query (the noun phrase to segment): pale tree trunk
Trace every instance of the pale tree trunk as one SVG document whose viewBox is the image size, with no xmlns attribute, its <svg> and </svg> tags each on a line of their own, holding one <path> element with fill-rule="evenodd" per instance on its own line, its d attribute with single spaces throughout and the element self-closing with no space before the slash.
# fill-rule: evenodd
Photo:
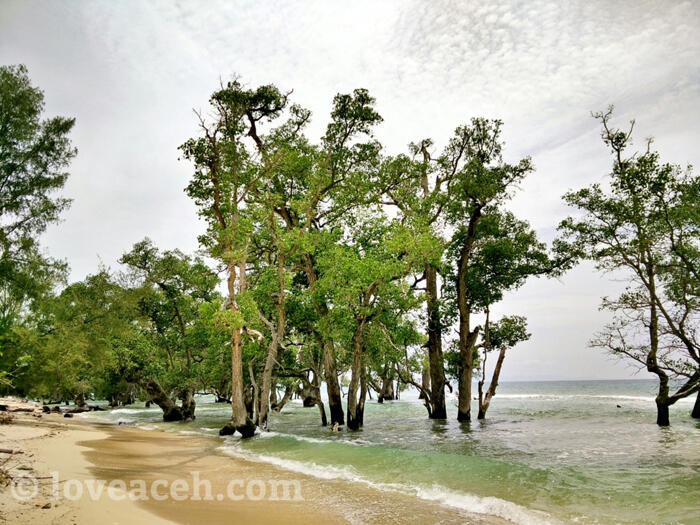
<svg viewBox="0 0 700 525">
<path fill-rule="evenodd" d="M 504 347 L 500 349 L 495 368 L 493 372 L 490 384 L 485 396 L 484 396 L 482 401 L 481 389 L 483 385 L 483 378 L 480 382 L 479 403 L 479 408 L 478 419 L 484 419 L 492 399 L 495 395 L 500 375 L 506 352 L 506 348 Z"/>
<path fill-rule="evenodd" d="M 272 384 L 272 376 L 278 353 L 279 346 L 284 335 L 285 325 L 284 302 L 284 258 L 279 253 L 277 266 L 278 286 L 278 290 L 275 300 L 275 307 L 277 315 L 277 324 L 275 328 L 271 323 L 266 323 L 270 329 L 271 337 L 271 341 L 269 345 L 262 377 L 262 385 L 260 399 L 259 419 L 258 423 L 263 429 L 267 429 L 268 425 L 268 415 L 270 407 L 271 390 L 275 385 Z"/>
<path fill-rule="evenodd" d="M 257 382 L 255 376 L 254 367 L 255 357 L 249 361 L 248 366 L 250 382 L 253 390 L 252 405 L 252 419 L 255 424 L 259 424 L 259 416 L 260 398 L 260 394 Z"/>
<path fill-rule="evenodd" d="M 223 434 L 232 433 L 231 431 L 238 431 L 245 438 L 253 436 L 255 431 L 255 424 L 248 416 L 246 409 L 244 397 L 244 385 L 242 363 L 241 332 L 241 327 L 236 327 L 233 332 L 231 340 L 232 350 L 232 386 L 231 390 L 232 406 L 232 419 L 230 424 L 221 431 Z M 234 264 L 230 263 L 228 269 L 228 287 L 230 308 L 235 317 L 238 317 L 238 309 L 236 301 L 235 283 L 236 275 L 236 268 Z M 242 278 L 241 283 L 246 282 Z"/>
<path fill-rule="evenodd" d="M 282 409 L 292 397 L 293 394 L 296 387 L 294 386 L 286 386 L 285 391 L 281 400 L 277 403 L 271 404 L 271 408 L 276 412 L 280 412 Z"/>
<path fill-rule="evenodd" d="M 422 370 L 421 385 L 423 389 L 419 394 L 419 399 L 426 399 L 424 391 L 430 391 L 430 379 L 431 381 L 429 362 L 423 366 Z"/>
<path fill-rule="evenodd" d="M 381 383 L 378 392 L 378 403 L 382 403 L 386 400 L 395 400 L 396 396 L 394 388 L 394 368 L 387 363 L 384 366 L 380 375 Z"/>
<path fill-rule="evenodd" d="M 325 410 L 325 406 L 321 398 L 320 383 L 320 375 L 316 371 L 312 371 L 306 376 L 301 378 L 302 384 L 300 391 L 300 395 L 304 407 L 313 407 L 314 405 L 318 406 L 321 419 L 322 426 L 327 426 L 328 423 Z M 312 374 L 312 378 L 308 376 Z"/>
<path fill-rule="evenodd" d="M 366 399 L 368 391 L 366 373 L 367 375 L 367 368 L 363 361 L 361 370 L 360 383 L 360 396 L 357 407 L 356 412 L 356 417 L 360 427 L 362 427 L 364 423 L 364 411 Z"/>
<path fill-rule="evenodd" d="M 81 392 L 74 396 L 74 402 L 76 406 L 77 407 L 82 409 L 87 407 L 87 404 L 85 400 L 85 394 Z"/>
<path fill-rule="evenodd" d="M 426 278 L 427 306 L 428 350 L 431 394 L 430 399 L 431 408 L 429 411 L 431 419 L 447 419 L 445 392 L 445 380 L 442 344 L 442 331 L 437 284 L 437 269 L 431 265 L 427 265 L 424 270 Z"/>
<path fill-rule="evenodd" d="M 181 407 L 182 417 L 183 421 L 191 421 L 195 419 L 195 411 L 196 403 L 194 397 L 194 388 L 186 388 L 181 394 Z"/>
<path fill-rule="evenodd" d="M 141 386 L 149 396 L 152 402 L 158 405 L 163 412 L 163 420 L 167 422 L 177 421 L 181 421 L 183 418 L 182 410 L 177 405 L 167 394 L 157 380 L 153 379 L 144 379 L 139 382 Z"/>
<path fill-rule="evenodd" d="M 331 418 L 331 425 L 344 425 L 344 414 L 342 406 L 342 395 L 339 383 L 336 364 L 334 342 L 330 339 L 326 339 L 323 344 L 324 378 L 326 382 L 329 407 Z"/>
<path fill-rule="evenodd" d="M 338 378 L 334 341 L 326 335 L 317 332 L 315 335 L 321 347 L 323 360 L 323 375 L 326 383 L 329 407 L 332 425 L 336 424 L 340 425 L 344 425 L 344 414 L 342 406 L 342 394 Z M 304 270 L 306 274 L 310 289 L 314 288 L 317 278 L 311 257 L 307 255 L 305 258 Z M 328 309 L 326 304 L 322 302 L 317 304 L 317 309 L 322 318 L 328 315 Z M 322 413 L 325 420 L 325 409 Z M 319 406 L 323 406 L 322 402 Z"/>
<path fill-rule="evenodd" d="M 279 400 L 278 399 L 278 392 L 277 388 L 278 382 L 278 377 L 271 377 L 271 385 L 269 402 L 271 408 L 277 405 Z"/>
<path fill-rule="evenodd" d="M 394 387 L 394 379 L 390 375 L 382 379 L 382 390 L 381 394 L 382 400 L 395 400 L 396 398 Z"/>
<path fill-rule="evenodd" d="M 459 316 L 459 333 L 460 365 L 458 387 L 458 421 L 471 421 L 471 388 L 473 373 L 474 348 L 478 334 L 478 327 L 471 332 L 470 327 L 470 318 L 471 312 L 468 305 L 466 283 L 466 276 L 470 257 L 476 233 L 476 228 L 481 216 L 481 208 L 477 207 L 471 215 L 466 235 L 461 248 L 457 274 L 457 296 Z"/>
<path fill-rule="evenodd" d="M 351 366 L 351 378 L 348 390 L 347 403 L 347 425 L 350 430 L 357 430 L 361 425 L 361 417 L 358 413 L 358 389 L 360 385 L 362 370 L 364 368 L 363 357 L 362 334 L 363 324 L 361 323 L 356 329 L 353 335 L 353 358 Z"/>
</svg>

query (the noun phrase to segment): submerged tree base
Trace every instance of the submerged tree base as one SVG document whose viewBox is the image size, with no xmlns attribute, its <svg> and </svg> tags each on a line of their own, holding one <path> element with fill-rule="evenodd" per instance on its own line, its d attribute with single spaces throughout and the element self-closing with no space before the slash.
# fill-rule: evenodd
<svg viewBox="0 0 700 525">
<path fill-rule="evenodd" d="M 186 409 L 176 406 L 164 409 L 163 416 L 163 421 L 168 422 L 175 422 L 180 421 L 187 422 L 195 420 L 194 409 L 193 406 L 191 410 L 188 406 Z"/>
<path fill-rule="evenodd" d="M 242 438 L 249 438 L 253 436 L 257 427 L 252 421 L 248 420 L 245 425 L 241 426 L 237 426 L 232 422 L 227 423 L 225 426 L 220 429 L 219 434 L 221 436 L 233 435 L 235 432 L 239 432 Z"/>
</svg>

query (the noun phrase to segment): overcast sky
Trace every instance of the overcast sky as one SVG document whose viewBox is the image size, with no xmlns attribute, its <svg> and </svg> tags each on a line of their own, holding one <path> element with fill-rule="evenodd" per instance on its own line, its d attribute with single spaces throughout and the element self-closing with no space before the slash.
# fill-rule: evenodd
<svg viewBox="0 0 700 525">
<path fill-rule="evenodd" d="M 51 255 L 69 260 L 73 281 L 95 271 L 100 261 L 115 269 L 118 256 L 146 235 L 162 247 L 194 251 L 203 227 L 183 190 L 191 173 L 188 164 L 178 161 L 177 146 L 197 132 L 192 108 L 203 108 L 219 81 L 235 74 L 251 86 L 270 82 L 293 92 L 294 101 L 313 110 L 312 136 L 321 136 L 333 95 L 360 87 L 369 88 L 385 121 L 376 133 L 389 153 L 404 152 L 407 143 L 429 137 L 442 146 L 457 125 L 479 115 L 505 121 L 506 158 L 513 160 L 530 154 L 537 168 L 510 207 L 533 224 L 543 238 L 551 240 L 556 224 L 569 213 L 559 198 L 565 191 L 605 179 L 611 163 L 590 113 L 615 103 L 618 123 L 637 118 L 637 144 L 652 134 L 665 161 L 696 164 L 700 153 L 700 2 L 561 0 L 465 2 L 245 2 L 125 1 L 113 2 L 0 0 L 0 64 L 25 63 L 34 82 L 45 91 L 47 113 L 77 117 L 73 139 L 79 150 L 65 192 L 75 201 L 61 223 L 48 231 L 42 242 Z M 500 311 L 528 316 L 533 338 L 513 351 L 504 366 L 503 379 L 631 378 L 632 370 L 587 347 L 588 340 L 608 317 L 597 310 L 601 297 L 621 286 L 584 265 L 557 281 L 533 281 L 504 301 Z"/>
</svg>

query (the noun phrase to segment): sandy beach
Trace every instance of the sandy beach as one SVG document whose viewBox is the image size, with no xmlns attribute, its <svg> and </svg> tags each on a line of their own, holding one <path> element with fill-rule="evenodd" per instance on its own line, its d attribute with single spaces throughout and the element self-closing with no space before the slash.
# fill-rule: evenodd
<svg viewBox="0 0 700 525">
<path fill-rule="evenodd" d="M 377 489 L 357 483 L 320 479 L 281 469 L 271 465 L 228 456 L 220 450 L 221 439 L 119 426 L 93 424 L 78 417 L 67 419 L 58 414 L 45 414 L 40 418 L 19 412 L 10 425 L 0 425 L 0 447 L 23 451 L 18 454 L 1 454 L 2 466 L 15 480 L 0 491 L 0 520 L 8 523 L 60 524 L 209 523 L 440 523 L 503 524 L 507 521 L 480 515 L 468 515 L 457 510 L 402 494 L 387 492 L 377 505 Z M 18 478 L 35 478 L 38 484 L 36 495 L 22 502 L 14 496 Z M 97 498 L 87 487 L 90 483 L 116 484 L 111 492 L 105 489 Z M 282 483 L 276 498 L 271 497 L 271 483 Z M 195 481 L 200 481 L 199 500 L 194 495 Z M 283 490 L 285 483 L 296 483 L 286 495 Z M 147 494 L 140 493 L 138 484 L 143 482 L 147 488 Z M 170 489 L 178 483 L 177 498 L 172 497 Z M 31 488 L 30 481 L 20 480 L 23 489 Z M 227 491 L 233 480 L 234 488 L 230 498 Z M 211 499 L 207 498 L 207 489 L 211 486 Z M 301 491 L 294 494 L 295 485 Z"/>
</svg>

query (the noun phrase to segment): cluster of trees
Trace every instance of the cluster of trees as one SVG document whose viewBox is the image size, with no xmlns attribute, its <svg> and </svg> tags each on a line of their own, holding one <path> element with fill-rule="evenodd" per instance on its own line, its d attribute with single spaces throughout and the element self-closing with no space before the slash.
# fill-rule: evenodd
<svg viewBox="0 0 700 525">
<path fill-rule="evenodd" d="M 659 424 L 668 424 L 668 405 L 700 389 L 697 343 L 698 181 L 691 172 L 660 164 L 655 153 L 623 158 L 629 135 L 609 128 L 609 114 L 602 115 L 606 142 L 617 152 L 610 193 L 597 186 L 566 195 L 566 200 L 586 213 L 561 223 L 562 238 L 547 247 L 528 224 L 506 209 L 508 201 L 533 168 L 529 157 L 510 164 L 504 160 L 500 120 L 476 119 L 457 129 L 441 151 L 428 138 L 410 145 L 406 154 L 388 155 L 372 133 L 381 120 L 366 89 L 335 96 L 325 133 L 318 142 L 305 135 L 311 112 L 290 102 L 290 95 L 271 85 L 248 89 L 236 80 L 220 87 L 210 98 L 211 110 L 199 119 L 199 133 L 180 146 L 181 158 L 194 167 L 187 189 L 206 225 L 199 257 L 159 249 L 146 238 L 121 257 L 118 271 L 103 269 L 82 281 L 64 287 L 65 266 L 42 255 L 35 240 L 68 203 L 53 193 L 65 184 L 67 163 L 76 154 L 67 137 L 74 121 L 60 118 L 41 121 L 42 97 L 22 66 L 0 68 L 0 237 L 2 252 L 0 259 L 0 377 L 7 390 L 54 400 L 71 399 L 82 405 L 88 395 L 109 399 L 112 406 L 140 398 L 160 406 L 167 421 L 194 419 L 196 393 L 212 393 L 232 406 L 232 420 L 221 431 L 250 437 L 257 427 L 267 428 L 270 410 L 280 410 L 294 394 L 318 409 L 322 424 L 361 428 L 366 400 L 374 390 L 379 401 L 394 399 L 401 387 L 415 387 L 431 418 L 447 418 L 446 389 L 457 383 L 457 419 L 471 420 L 472 382 L 477 377 L 478 419 L 484 418 L 495 393 L 506 352 L 529 337 L 524 316 L 492 317 L 493 306 L 534 276 L 559 276 L 583 256 L 599 261 L 601 269 L 628 267 L 636 280 L 621 298 L 605 302 L 622 316 L 596 342 L 642 363 L 660 378 Z M 668 386 L 681 376 L 686 383 L 672 395 Z M 497 355 L 491 378 L 487 376 L 487 357 Z M 639 324 L 648 327 L 649 341 L 639 338 Z"/>
</svg>

